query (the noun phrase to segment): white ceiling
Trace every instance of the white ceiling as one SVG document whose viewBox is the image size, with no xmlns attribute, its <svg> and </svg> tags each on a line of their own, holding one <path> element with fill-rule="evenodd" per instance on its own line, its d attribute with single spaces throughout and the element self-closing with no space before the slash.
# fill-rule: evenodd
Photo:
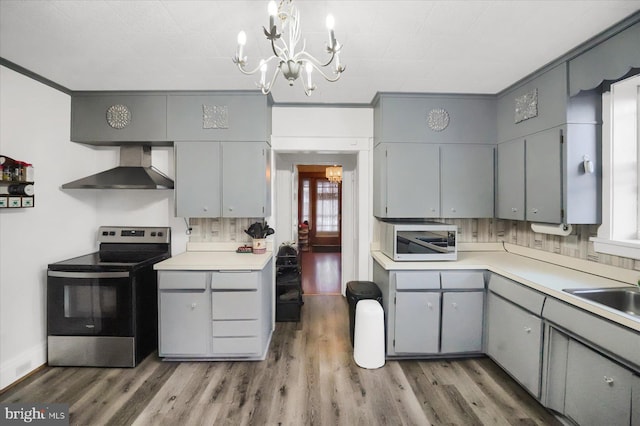
<svg viewBox="0 0 640 426">
<path fill-rule="evenodd" d="M 496 93 L 640 9 L 640 0 L 534 0 L 455 1 L 296 0 L 308 49 L 313 55 L 322 56 L 327 38 L 324 22 L 328 13 L 334 14 L 337 40 L 344 46 L 341 57 L 347 68 L 339 82 L 329 83 L 316 79 L 318 90 L 309 98 L 305 97 L 299 81 L 290 88 L 283 78 L 277 81 L 272 94 L 275 102 L 352 103 L 369 103 L 377 92 Z M 248 33 L 248 44 L 245 50 L 251 66 L 270 51 L 261 27 L 267 24 L 266 0 L 206 1 L 166 0 L 109 1 L 41 0 L 0 0 L 0 56 L 72 90 L 217 90 L 254 89 L 258 76 L 241 75 L 231 60 L 235 52 L 237 32 L 242 29 Z"/>
</svg>

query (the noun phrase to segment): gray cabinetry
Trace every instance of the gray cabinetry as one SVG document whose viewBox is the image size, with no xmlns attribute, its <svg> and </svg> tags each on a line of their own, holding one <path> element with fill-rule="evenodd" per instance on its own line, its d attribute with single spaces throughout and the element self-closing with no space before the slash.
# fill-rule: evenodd
<svg viewBox="0 0 640 426">
<path fill-rule="evenodd" d="M 221 200 L 220 143 L 216 142 L 175 142 L 175 155 L 176 177 L 175 185 L 176 217 L 219 217 L 221 213 Z"/>
<path fill-rule="evenodd" d="M 382 290 L 387 326 L 387 355 L 394 357 L 427 357 L 442 356 L 446 354 L 477 354 L 482 352 L 484 299 L 484 273 L 479 271 L 422 271 L 418 270 L 386 271 L 376 262 L 374 268 L 374 280 Z"/>
<path fill-rule="evenodd" d="M 183 217 L 264 217 L 270 214 L 269 150 L 268 145 L 263 142 L 242 142 L 184 141 L 175 143 L 176 173 L 176 216 Z"/>
<path fill-rule="evenodd" d="M 437 145 L 410 143 L 397 143 L 395 144 L 381 144 L 375 147 L 374 156 L 374 215 L 378 217 L 395 218 L 428 218 L 439 217 L 440 211 L 439 147 Z"/>
<path fill-rule="evenodd" d="M 209 92 L 175 93 L 169 94 L 167 102 L 167 134 L 171 141 L 267 141 L 270 134 L 271 114 L 268 98 L 255 90 L 254 92 Z"/>
<path fill-rule="evenodd" d="M 441 181 L 441 217 L 450 218 L 481 218 L 494 216 L 494 145 L 441 145 L 441 161 L 440 165 Z"/>
<path fill-rule="evenodd" d="M 518 139 L 502 143 L 497 145 L 497 173 L 496 196 L 496 217 L 503 219 L 521 220 L 525 219 L 525 139 Z"/>
<path fill-rule="evenodd" d="M 527 137 L 526 148 L 526 219 L 535 222 L 561 223 L 565 221 L 562 200 L 562 166 L 561 161 L 563 129 L 550 129 Z"/>
<path fill-rule="evenodd" d="M 582 426 L 621 425 L 630 425 L 631 415 L 631 395 L 632 373 L 584 345 L 573 339 L 569 341 L 567 366 L 565 414 Z"/>
<path fill-rule="evenodd" d="M 102 144 L 107 144 L 119 142 L 167 142 L 167 98 L 164 94 L 120 92 L 94 92 L 90 93 L 78 92 L 71 97 L 71 140 L 76 142 Z"/>
<path fill-rule="evenodd" d="M 468 143 L 493 144 L 496 140 L 496 104 L 495 97 L 483 95 L 452 95 L 379 93 L 374 100 L 374 139 L 376 144 L 385 142 L 394 143 Z"/>
<path fill-rule="evenodd" d="M 632 380 L 632 398 L 631 403 L 632 407 L 631 418 L 631 425 L 636 425 L 640 424 L 640 376 L 636 375 L 633 375 Z"/>
<path fill-rule="evenodd" d="M 535 397 L 540 398 L 541 369 L 542 365 L 542 323 L 541 314 L 545 297 L 503 277 L 493 274 L 489 283 L 489 292 L 487 298 L 486 353 L 502 367 Z"/>
<path fill-rule="evenodd" d="M 159 271 L 159 356 L 169 358 L 217 359 L 225 358 L 264 359 L 273 329 L 273 279 L 272 260 L 270 260 L 262 271 Z"/>
<path fill-rule="evenodd" d="M 210 349 L 210 324 L 208 320 L 210 309 L 208 290 L 210 275 L 205 272 L 180 272 L 166 271 L 158 274 L 159 298 L 159 350 L 159 357 L 188 356 L 203 356 L 209 353 Z"/>
</svg>

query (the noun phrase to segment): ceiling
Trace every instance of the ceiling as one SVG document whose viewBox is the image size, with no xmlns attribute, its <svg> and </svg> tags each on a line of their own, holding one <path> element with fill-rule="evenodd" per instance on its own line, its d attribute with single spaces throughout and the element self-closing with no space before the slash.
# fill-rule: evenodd
<svg viewBox="0 0 640 426">
<path fill-rule="evenodd" d="M 370 103 L 376 92 L 496 93 L 640 9 L 640 0 L 532 0 L 456 1 L 296 0 L 308 51 L 321 58 L 328 38 L 324 24 L 327 13 L 334 14 L 337 40 L 343 45 L 341 60 L 347 68 L 339 82 L 331 83 L 315 79 L 317 89 L 311 97 L 305 97 L 299 81 L 291 88 L 282 77 L 276 82 L 272 95 L 275 103 Z M 235 54 L 237 33 L 242 29 L 249 36 L 245 52 L 252 67 L 269 53 L 269 46 L 261 30 L 267 23 L 266 0 L 193 1 L 183 0 L 92 1 L 56 0 L 43 1 L 0 0 L 0 56 L 71 90 L 252 90 L 260 77 L 242 75 L 230 59 Z"/>
</svg>

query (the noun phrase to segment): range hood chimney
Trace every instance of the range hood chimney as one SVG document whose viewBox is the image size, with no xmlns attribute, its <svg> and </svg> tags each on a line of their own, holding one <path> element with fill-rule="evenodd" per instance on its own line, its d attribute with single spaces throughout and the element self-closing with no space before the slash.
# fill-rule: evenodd
<svg viewBox="0 0 640 426">
<path fill-rule="evenodd" d="M 151 165 L 151 145 L 120 145 L 120 162 L 119 166 L 78 180 L 61 185 L 63 189 L 174 189 L 174 182 Z"/>
</svg>

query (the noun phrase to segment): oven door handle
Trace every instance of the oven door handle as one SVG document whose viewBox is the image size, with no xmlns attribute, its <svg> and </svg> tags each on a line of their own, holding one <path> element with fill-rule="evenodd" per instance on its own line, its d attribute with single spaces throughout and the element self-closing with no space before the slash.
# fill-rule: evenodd
<svg viewBox="0 0 640 426">
<path fill-rule="evenodd" d="M 48 271 L 47 276 L 51 277 L 70 278 L 126 278 L 130 276 L 129 272 L 81 272 L 59 271 Z"/>
</svg>

